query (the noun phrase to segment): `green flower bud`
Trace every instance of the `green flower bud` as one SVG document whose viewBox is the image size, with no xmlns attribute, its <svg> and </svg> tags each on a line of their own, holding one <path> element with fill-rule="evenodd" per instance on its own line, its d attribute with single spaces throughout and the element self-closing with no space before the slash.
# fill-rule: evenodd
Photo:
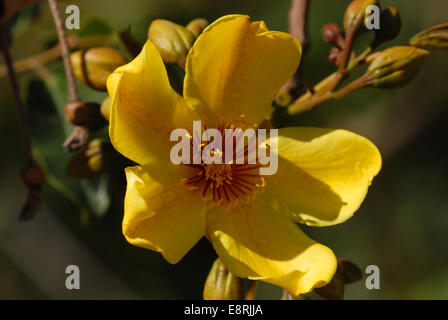
<svg viewBox="0 0 448 320">
<path fill-rule="evenodd" d="M 74 73 L 77 78 L 86 85 L 94 89 L 101 91 L 106 91 L 106 82 L 109 75 L 117 68 L 127 63 L 127 61 L 120 52 L 112 48 L 100 47 L 77 51 L 70 55 Z"/>
<path fill-rule="evenodd" d="M 375 41 L 377 45 L 387 41 L 391 41 L 397 37 L 401 30 L 401 19 L 400 15 L 398 11 L 395 7 L 389 7 L 381 11 L 380 20 L 380 29 L 375 29 Z"/>
<path fill-rule="evenodd" d="M 164 62 L 169 63 L 173 63 L 184 64 L 186 57 L 196 38 L 192 32 L 186 28 L 182 26 L 166 20 L 158 19 L 152 22 L 148 30 L 148 38 L 152 41 L 159 51 Z"/>
<path fill-rule="evenodd" d="M 318 288 L 315 289 L 315 292 L 326 299 L 331 300 L 341 300 L 343 299 L 345 287 L 344 286 L 344 277 L 342 271 L 339 266 L 338 266 L 337 270 L 331 282 L 326 285 L 322 287 Z"/>
<path fill-rule="evenodd" d="M 193 20 L 187 24 L 186 29 L 187 29 L 197 38 L 207 26 L 209 24 L 207 20 L 202 18 L 198 18 Z"/>
<path fill-rule="evenodd" d="M 362 271 L 361 270 L 357 265 L 350 261 L 346 259 L 342 258 L 338 258 L 338 268 L 340 268 L 342 272 L 345 284 L 348 284 L 356 282 L 362 279 L 363 275 Z"/>
<path fill-rule="evenodd" d="M 428 51 L 409 46 L 397 46 L 385 50 L 379 53 L 369 66 L 366 75 L 367 75 L 369 84 L 381 88 L 394 88 L 402 86 L 413 80 L 421 68 L 428 54 Z"/>
<path fill-rule="evenodd" d="M 88 144 L 86 148 L 74 154 L 67 167 L 67 174 L 72 177 L 86 179 L 90 179 L 94 178 L 98 176 L 103 172 L 106 165 L 111 152 L 111 146 L 102 139 L 94 139 Z"/>
<path fill-rule="evenodd" d="M 244 299 L 244 286 L 243 279 L 237 277 L 230 272 L 221 261 L 218 257 L 215 261 L 212 266 L 204 286 L 203 294 L 204 300 L 239 300 Z"/>
<path fill-rule="evenodd" d="M 101 104 L 100 109 L 100 111 L 104 118 L 109 122 L 110 120 L 110 109 L 112 100 L 111 99 L 109 95 Z"/>
<path fill-rule="evenodd" d="M 345 12 L 343 23 L 344 24 L 344 28 L 346 32 L 356 32 L 361 26 L 364 22 L 367 7 L 371 5 L 378 5 L 377 0 L 355 0 L 350 3 Z"/>
<path fill-rule="evenodd" d="M 420 48 L 431 49 L 448 50 L 448 23 L 440 24 L 424 30 L 411 38 L 409 43 L 412 45 Z"/>
</svg>

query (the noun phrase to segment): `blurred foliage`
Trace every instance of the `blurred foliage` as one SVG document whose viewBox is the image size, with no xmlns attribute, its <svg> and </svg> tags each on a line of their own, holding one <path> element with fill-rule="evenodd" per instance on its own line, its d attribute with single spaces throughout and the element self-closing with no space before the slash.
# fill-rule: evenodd
<svg viewBox="0 0 448 320">
<path fill-rule="evenodd" d="M 28 108 L 35 150 L 40 163 L 47 169 L 47 184 L 44 190 L 44 208 L 27 226 L 16 221 L 26 190 L 21 184 L 19 172 L 24 162 L 22 143 L 7 78 L 0 79 L 0 123 L 2 150 L 0 160 L 0 298 L 154 298 L 201 298 L 204 281 L 216 256 L 209 243 L 204 239 L 177 265 L 171 266 L 156 253 L 129 245 L 121 234 L 121 221 L 123 213 L 124 175 L 121 169 L 131 164 L 118 157 L 115 170 L 92 180 L 81 180 L 69 177 L 65 172 L 72 155 L 63 151 L 61 144 L 72 128 L 64 119 L 64 107 L 68 94 L 61 60 L 47 64 L 48 77 L 45 82 L 32 71 L 19 74 L 22 93 Z M 445 193 L 448 188 L 448 154 L 445 137 L 448 118 L 446 79 L 448 67 L 444 53 L 432 52 L 422 72 L 410 86 L 396 91 L 364 89 L 338 101 L 331 101 L 310 112 L 295 116 L 295 125 L 343 128 L 356 132 L 370 139 L 378 146 L 384 157 L 383 169 L 374 182 L 363 205 L 353 218 L 341 225 L 315 230 L 303 227 L 312 237 L 333 249 L 337 255 L 350 259 L 363 269 L 370 264 L 379 265 L 381 272 L 381 290 L 368 291 L 363 280 L 345 288 L 345 299 L 367 299 L 448 298 L 448 243 L 445 238 L 448 227 L 448 204 Z M 212 21 L 226 13 L 248 13 L 254 20 L 264 20 L 272 30 L 287 30 L 288 1 L 249 0 L 245 1 L 163 0 L 101 1 L 79 0 L 77 4 L 81 11 L 81 30 L 73 33 L 79 36 L 98 35 L 117 36 L 117 32 L 127 30 L 141 43 L 145 42 L 148 27 L 153 19 L 167 19 L 183 25 L 200 16 Z M 321 38 L 321 27 L 331 21 L 341 25 L 344 11 L 349 1 L 313 1 L 309 18 L 312 47 L 306 58 L 305 79 L 314 84 L 335 69 L 326 61 L 330 47 Z M 57 38 L 48 8 L 44 5 L 30 7 L 17 17 L 13 28 L 14 40 L 11 54 L 17 60 L 39 53 L 55 44 Z M 405 44 L 411 36 L 424 28 L 447 21 L 448 2 L 439 0 L 422 3 L 416 0 L 381 0 L 382 7 L 393 5 L 398 8 L 403 22 L 401 35 L 390 44 Z M 65 268 L 68 264 L 78 264 L 81 270 L 81 291 L 70 292 L 64 288 Z M 78 83 L 81 97 L 86 101 L 100 103 L 108 96 Z M 282 289 L 260 283 L 259 298 L 280 298 Z M 176 66 L 170 66 L 171 77 L 183 77 L 183 71 Z M 108 141 L 107 127 L 92 136 Z M 367 43 L 372 39 L 360 39 L 356 46 Z M 71 1 L 59 1 L 62 9 Z M 127 56 L 124 46 L 116 46 Z"/>
</svg>

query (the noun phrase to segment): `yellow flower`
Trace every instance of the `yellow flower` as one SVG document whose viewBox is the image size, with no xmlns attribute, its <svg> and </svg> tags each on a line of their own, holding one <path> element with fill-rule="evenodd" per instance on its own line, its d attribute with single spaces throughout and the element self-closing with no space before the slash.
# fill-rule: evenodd
<svg viewBox="0 0 448 320">
<path fill-rule="evenodd" d="M 140 164 L 126 169 L 127 185 L 124 208 L 123 233 L 130 244 L 160 252 L 169 263 L 177 263 L 204 235 L 209 239 L 224 264 L 237 276 L 265 281 L 282 287 L 294 294 L 304 293 L 330 282 L 336 270 L 336 258 L 330 249 L 312 240 L 302 232 L 294 222 L 302 223 L 312 226 L 327 226 L 340 223 L 350 218 L 359 207 L 373 178 L 380 170 L 381 158 L 377 149 L 369 140 L 348 131 L 312 128 L 288 128 L 279 130 L 278 145 L 278 170 L 276 175 L 260 177 L 251 170 L 258 166 L 240 167 L 235 164 L 189 166 L 172 164 L 170 160 L 170 134 L 174 128 L 191 129 L 193 120 L 201 120 L 209 129 L 221 126 L 246 127 L 261 123 L 271 111 L 271 104 L 279 89 L 295 71 L 301 59 L 301 47 L 297 40 L 288 33 L 269 31 L 263 22 L 250 22 L 248 16 L 230 15 L 220 18 L 203 31 L 188 54 L 183 98 L 171 88 L 163 62 L 155 46 L 148 40 L 139 56 L 128 64 L 117 69 L 108 79 L 108 90 L 112 100 L 110 120 L 110 135 L 112 143 L 121 154 Z"/>
</svg>

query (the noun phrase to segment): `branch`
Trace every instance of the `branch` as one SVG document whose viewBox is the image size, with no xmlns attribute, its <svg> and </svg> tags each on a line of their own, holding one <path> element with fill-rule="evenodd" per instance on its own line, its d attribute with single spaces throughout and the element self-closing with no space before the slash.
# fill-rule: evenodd
<svg viewBox="0 0 448 320">
<path fill-rule="evenodd" d="M 56 27 L 57 31 L 62 54 L 63 61 L 68 83 L 71 102 L 76 102 L 80 101 L 79 96 L 77 90 L 75 78 L 72 67 L 70 59 L 70 51 L 62 20 L 61 14 L 56 0 L 48 0 L 49 6 L 51 10 Z"/>
<path fill-rule="evenodd" d="M 69 104 L 83 105 L 78 94 L 75 77 L 73 71 L 70 58 L 70 52 L 60 11 L 58 6 L 56 0 L 48 0 L 49 6 L 51 10 L 56 27 L 61 48 L 63 61 L 68 83 L 70 97 L 66 109 Z M 84 147 L 88 141 L 89 129 L 84 126 L 75 125 L 74 129 L 72 133 L 63 144 L 63 146 L 67 151 L 72 152 L 77 151 Z"/>
<path fill-rule="evenodd" d="M 298 39 L 302 46 L 302 62 L 294 74 L 284 86 L 280 90 L 275 102 L 280 106 L 285 106 L 298 97 L 303 84 L 303 58 L 309 50 L 310 44 L 308 33 L 308 15 L 310 3 L 310 0 L 291 0 L 291 3 L 288 16 L 289 24 L 289 33 Z"/>
<path fill-rule="evenodd" d="M 18 114 L 20 126 L 24 140 L 26 163 L 26 168 L 22 173 L 22 177 L 23 181 L 28 188 L 28 194 L 27 199 L 21 211 L 19 218 L 21 220 L 28 220 L 32 218 L 36 212 L 40 209 L 41 203 L 40 191 L 45 178 L 43 172 L 35 163 L 32 153 L 31 137 L 29 125 L 27 119 L 27 113 L 20 95 L 20 91 L 11 56 L 9 50 L 9 44 L 4 31 L 0 26 L 0 49 L 5 61 L 6 66 L 10 83 L 12 87 L 13 96 Z"/>
<path fill-rule="evenodd" d="M 20 125 L 22 133 L 24 140 L 26 161 L 28 166 L 30 166 L 34 163 L 32 154 L 31 139 L 30 129 L 28 124 L 27 117 L 27 113 L 21 98 L 20 96 L 20 92 L 11 56 L 9 52 L 9 46 L 4 30 L 0 28 L 0 47 L 5 63 L 10 84 L 11 84 L 13 96 L 16 106 L 19 118 Z"/>
<path fill-rule="evenodd" d="M 42 66 L 61 57 L 62 53 L 61 47 L 59 44 L 39 54 L 14 62 L 14 68 L 17 74 L 18 73 L 30 70 L 34 70 Z M 83 48 L 105 43 L 109 37 L 98 36 L 94 36 L 84 37 L 80 38 L 75 36 L 69 36 L 67 40 L 70 49 Z M 8 74 L 6 65 L 0 65 L 0 79 Z"/>
<path fill-rule="evenodd" d="M 308 13 L 310 4 L 310 0 L 291 0 L 291 4 L 288 16 L 289 20 L 289 30 L 290 34 L 294 36 L 298 39 L 302 46 L 303 51 L 305 54 L 308 50 L 310 45 L 308 34 Z"/>
</svg>

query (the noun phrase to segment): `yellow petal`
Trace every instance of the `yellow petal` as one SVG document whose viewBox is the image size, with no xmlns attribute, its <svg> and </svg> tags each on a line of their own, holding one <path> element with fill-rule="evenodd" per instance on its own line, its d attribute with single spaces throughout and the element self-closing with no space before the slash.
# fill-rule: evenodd
<svg viewBox="0 0 448 320">
<path fill-rule="evenodd" d="M 248 121 L 258 124 L 270 113 L 272 103 L 278 91 L 294 72 L 298 66 L 301 58 L 301 50 L 300 43 L 291 35 L 281 32 L 269 32 L 263 22 L 250 22 L 248 16 L 240 15 L 229 15 L 219 19 L 204 30 L 195 43 L 187 58 L 184 91 L 184 96 L 191 105 L 208 117 L 212 118 L 217 115 L 224 118 L 239 119 L 241 114 L 245 115 Z"/>
<path fill-rule="evenodd" d="M 179 127 L 184 127 L 185 114 L 189 111 L 183 99 L 171 88 L 163 61 L 154 45 L 148 40 L 140 54 L 130 63 L 115 70 L 108 79 L 107 85 L 109 94 L 112 98 L 109 133 L 114 147 L 122 154 L 128 158 L 140 164 L 150 163 L 154 157 L 165 156 L 169 162 L 170 134 L 173 129 Z M 191 123 L 185 122 L 185 126 L 191 127 Z"/>
<path fill-rule="evenodd" d="M 199 197 L 192 197 L 188 191 L 179 185 L 180 179 L 193 174 L 190 168 L 167 164 L 163 166 L 139 166 L 126 168 L 127 186 L 125 202 L 123 225 L 123 233 L 129 243 L 162 253 L 163 257 L 170 263 L 177 263 L 197 242 L 205 234 L 205 217 L 206 207 Z"/>
<path fill-rule="evenodd" d="M 261 280 L 283 287 L 295 295 L 311 291 L 315 287 L 323 286 L 331 280 L 336 270 L 336 258 L 330 249 L 310 239 L 291 221 L 286 217 L 278 214 L 269 209 L 266 204 L 256 198 L 248 205 L 239 206 L 236 210 L 227 212 L 217 208 L 207 214 L 207 234 L 220 258 L 232 273 L 240 277 Z"/>
<path fill-rule="evenodd" d="M 298 222 L 313 226 L 325 226 L 337 224 L 348 220 L 360 206 L 365 197 L 372 180 L 378 173 L 381 167 L 381 156 L 375 145 L 367 139 L 345 130 L 337 130 L 313 128 L 287 128 L 279 130 L 278 149 L 279 158 L 277 174 L 267 177 L 264 196 L 269 198 L 273 207 L 279 211 L 287 214 Z"/>
</svg>

